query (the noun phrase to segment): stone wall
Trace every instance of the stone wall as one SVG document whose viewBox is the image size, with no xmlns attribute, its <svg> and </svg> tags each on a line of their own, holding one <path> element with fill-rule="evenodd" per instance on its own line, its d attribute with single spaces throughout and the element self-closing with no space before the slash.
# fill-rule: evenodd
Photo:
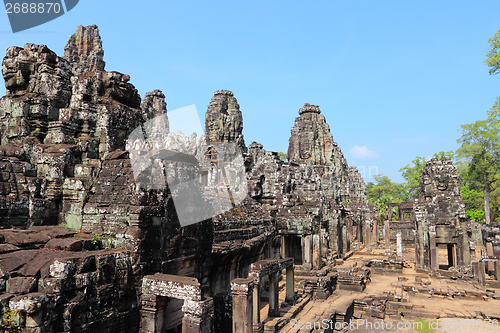
<svg viewBox="0 0 500 333">
<path fill-rule="evenodd" d="M 2 276 L 0 303 L 2 311 L 13 311 L 12 323 L 24 327 L 23 332 L 67 332 L 71 331 L 86 332 L 137 332 L 139 315 L 137 304 L 137 292 L 133 267 L 133 259 L 130 252 L 121 250 L 102 250 L 101 240 L 88 235 L 78 234 L 72 230 L 59 227 L 33 227 L 26 230 L 4 230 L 0 232 L 1 243 L 0 248 L 0 269 Z"/>
</svg>

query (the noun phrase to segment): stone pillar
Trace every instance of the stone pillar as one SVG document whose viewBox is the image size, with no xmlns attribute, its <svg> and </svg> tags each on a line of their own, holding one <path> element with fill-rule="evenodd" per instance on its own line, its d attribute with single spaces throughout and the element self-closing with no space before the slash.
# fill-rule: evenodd
<svg viewBox="0 0 500 333">
<path fill-rule="evenodd" d="M 460 234 L 459 240 L 461 241 L 461 246 L 457 248 L 457 260 L 458 258 L 457 264 L 460 265 L 468 265 L 471 263 L 470 244 L 466 231 L 462 231 Z"/>
<path fill-rule="evenodd" d="M 413 229 L 412 232 L 414 239 L 415 256 L 416 262 L 416 267 L 420 267 L 420 260 L 419 249 L 418 242 L 417 231 Z"/>
<path fill-rule="evenodd" d="M 366 220 L 365 223 L 365 235 L 364 239 L 367 250 L 371 250 L 372 248 L 372 237 L 373 233 L 371 229 L 371 224 L 370 220 Z"/>
<path fill-rule="evenodd" d="M 184 315 L 182 323 L 182 333 L 209 333 L 213 331 L 213 301 L 210 297 L 206 300 L 202 301 L 195 301 L 187 299 L 184 302 L 182 309 Z"/>
<path fill-rule="evenodd" d="M 356 240 L 359 244 L 360 249 L 361 248 L 362 238 L 362 225 L 363 225 L 362 221 L 359 221 L 356 230 Z"/>
<path fill-rule="evenodd" d="M 346 225 L 344 223 L 342 226 L 342 251 L 341 258 L 344 258 L 346 253 L 350 251 L 349 241 L 348 236 L 347 229 L 348 229 Z"/>
<path fill-rule="evenodd" d="M 235 278 L 231 283 L 233 315 L 233 320 L 232 324 L 233 332 L 252 333 L 253 331 L 253 322 L 254 318 L 253 311 L 254 306 L 253 297 L 254 281 L 251 279 Z"/>
<path fill-rule="evenodd" d="M 457 267 L 458 265 L 457 247 L 457 244 L 453 244 L 453 267 Z"/>
<path fill-rule="evenodd" d="M 320 244 L 321 254 L 321 261 L 323 264 L 323 259 L 327 260 L 329 254 L 328 239 L 328 231 L 325 229 L 321 229 L 321 234 L 320 238 L 321 242 Z M 288 256 L 291 257 L 293 256 Z"/>
<path fill-rule="evenodd" d="M 159 305 L 157 301 L 157 296 L 149 294 L 143 294 L 141 297 L 142 308 L 141 309 L 141 317 L 140 332 L 149 333 L 154 333 L 158 331 L 156 326 L 157 322 L 157 318 L 159 313 L 163 310 L 159 309 Z"/>
<path fill-rule="evenodd" d="M 485 283 L 485 266 L 483 261 L 475 261 L 477 262 L 473 262 L 473 267 L 474 277 L 478 283 L 484 285 Z"/>
<path fill-rule="evenodd" d="M 350 218 L 349 220 L 348 218 L 347 233 L 347 234 L 352 236 L 353 234 L 354 236 L 354 227 L 352 218 Z"/>
<path fill-rule="evenodd" d="M 290 304 L 293 304 L 295 292 L 294 291 L 294 269 L 293 265 L 286 267 L 286 297 L 285 301 Z"/>
<path fill-rule="evenodd" d="M 389 221 L 387 220 L 385 221 L 384 222 L 384 234 L 386 250 L 390 248 L 390 236 Z"/>
<path fill-rule="evenodd" d="M 259 284 L 255 284 L 253 290 L 253 328 L 254 332 L 259 332 L 261 324 L 260 323 L 260 286 Z"/>
<path fill-rule="evenodd" d="M 312 267 L 312 236 L 310 235 L 303 235 L 302 238 L 302 254 L 303 258 L 302 263 L 304 267 L 304 268 L 311 269 Z"/>
<path fill-rule="evenodd" d="M 338 225 L 337 227 L 338 222 L 338 218 L 332 218 L 329 222 L 329 248 L 334 251 L 338 251 L 338 235 L 337 231 Z"/>
<path fill-rule="evenodd" d="M 435 226 L 429 226 L 429 248 L 430 264 L 431 274 L 436 274 L 438 267 L 439 269 L 438 257 L 438 253 L 436 243 L 436 235 Z"/>
<path fill-rule="evenodd" d="M 375 220 L 373 223 L 373 239 L 374 243 L 378 243 L 379 232 L 378 221 L 379 220 Z"/>
<path fill-rule="evenodd" d="M 493 247 L 492 243 L 491 242 L 487 242 L 486 244 L 486 248 L 487 256 L 490 258 L 494 256 Z M 492 274 L 495 268 L 494 266 L 494 262 L 493 261 L 489 261 L 488 260 L 487 265 L 488 274 Z"/>
<path fill-rule="evenodd" d="M 287 237 L 283 236 L 279 236 L 280 240 L 280 252 L 281 258 L 283 258 L 287 257 L 287 255 L 286 250 L 288 249 L 288 245 L 290 244 L 286 244 L 287 242 Z"/>
<path fill-rule="evenodd" d="M 319 234 L 315 234 L 313 235 L 312 236 L 312 263 L 313 269 L 320 269 L 322 265 L 321 254 L 321 239 Z"/>
<path fill-rule="evenodd" d="M 495 266 L 495 279 L 496 281 L 500 281 L 500 261 L 498 260 L 497 260 L 494 262 Z"/>
<path fill-rule="evenodd" d="M 271 273 L 269 276 L 269 309 L 268 316 L 271 317 L 275 317 L 279 316 L 279 298 L 278 273 Z M 233 330 L 233 332 L 239 332 L 241 331 L 237 331 Z"/>
<path fill-rule="evenodd" d="M 397 243 L 396 241 L 397 247 L 397 256 L 401 258 L 403 255 L 402 238 L 402 234 L 401 232 L 397 232 L 396 237 L 397 235 Z"/>
<path fill-rule="evenodd" d="M 479 283 L 483 285 L 486 283 L 485 269 L 484 265 L 484 261 L 480 261 L 479 264 Z"/>
</svg>

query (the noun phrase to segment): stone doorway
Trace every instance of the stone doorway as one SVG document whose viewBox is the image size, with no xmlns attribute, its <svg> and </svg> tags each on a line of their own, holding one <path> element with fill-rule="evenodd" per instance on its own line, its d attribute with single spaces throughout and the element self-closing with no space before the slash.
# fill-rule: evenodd
<svg viewBox="0 0 500 333">
<path fill-rule="evenodd" d="M 182 299 L 167 297 L 158 296 L 157 301 L 158 313 L 156 317 L 155 328 L 157 332 L 166 333 L 182 333 L 182 322 L 184 314 L 182 311 L 182 307 L 185 301 Z"/>
<path fill-rule="evenodd" d="M 457 255 L 456 244 L 452 243 L 439 243 L 437 244 L 438 252 L 438 264 L 439 269 L 446 270 L 457 265 Z"/>
<path fill-rule="evenodd" d="M 282 256 L 282 257 L 287 258 L 293 258 L 296 265 L 302 265 L 302 240 L 300 236 L 298 235 L 287 235 L 283 237 L 284 245 L 284 252 Z"/>
</svg>

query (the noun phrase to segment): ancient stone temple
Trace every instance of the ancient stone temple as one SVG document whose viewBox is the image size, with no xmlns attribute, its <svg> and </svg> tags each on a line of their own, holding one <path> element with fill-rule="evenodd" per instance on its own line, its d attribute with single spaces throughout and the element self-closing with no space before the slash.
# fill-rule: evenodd
<svg viewBox="0 0 500 333">
<path fill-rule="evenodd" d="M 299 111 L 299 115 L 291 132 L 288 153 L 290 163 L 282 168 L 282 182 L 284 186 L 276 198 L 278 227 L 284 238 L 285 249 L 299 249 L 297 237 L 301 239 L 302 249 L 298 251 L 305 255 L 301 261 L 307 267 L 321 268 L 324 262 L 333 256 L 341 256 L 352 250 L 354 244 L 363 241 L 363 231 L 368 223 L 370 231 L 373 226 L 371 214 L 366 195 L 366 187 L 356 168 L 349 167 L 338 145 L 334 142 L 328 125 L 319 107 L 307 103 Z"/>
<path fill-rule="evenodd" d="M 8 49 L 2 64 L 7 93 L 0 101 L 0 249 L 0 303 L 3 313 L 15 312 L 14 320 L 26 332 L 241 332 L 259 332 L 282 325 L 261 318 L 261 310 L 269 305 L 268 318 L 279 318 L 283 307 L 302 307 L 312 296 L 324 299 L 331 295 L 338 283 L 345 289 L 363 290 L 368 282 L 369 274 L 365 269 L 336 271 L 333 267 L 358 250 L 372 243 L 374 211 L 368 204 L 364 182 L 356 168 L 348 165 L 319 107 L 307 103 L 300 109 L 289 139 L 288 163 L 255 142 L 246 147 L 242 132 L 244 115 L 233 93 L 227 90 L 216 91 L 207 108 L 204 136 L 170 133 L 165 95 L 159 90 L 146 93 L 142 100 L 127 74 L 106 71 L 100 34 L 96 26 L 80 27 L 69 39 L 62 58 L 43 45 L 29 44 Z M 286 292 L 282 303 L 279 283 L 285 283 Z M 296 285 L 302 285 L 303 296 L 296 294 Z"/>
<path fill-rule="evenodd" d="M 247 146 L 243 134 L 244 109 L 230 90 L 217 90 L 207 105 L 204 134 L 172 133 L 165 95 L 158 89 L 140 96 L 126 74 L 106 71 L 100 34 L 97 26 L 80 27 L 69 39 L 62 58 L 43 45 L 28 44 L 8 49 L 1 65 L 7 93 L 0 100 L 0 323 L 5 330 L 28 332 L 91 332 L 244 333 L 314 331 L 315 327 L 298 328 L 292 323 L 311 321 L 342 325 L 325 328 L 324 332 L 340 331 L 353 319 L 373 320 L 415 318 L 443 318 L 454 315 L 469 318 L 500 318 L 497 305 L 500 283 L 500 232 L 497 225 L 483 227 L 466 220 L 457 169 L 448 159 L 433 159 L 426 164 L 420 182 L 420 195 L 416 202 L 389 204 L 398 208 L 399 221 L 385 221 L 385 239 L 380 238 L 376 207 L 369 206 L 363 177 L 355 166 L 349 166 L 319 106 L 307 104 L 300 108 L 289 138 L 288 162 L 255 141 Z M 457 304 L 445 303 L 464 296 L 481 303 L 454 313 Z M 421 296 L 412 304 L 412 297 L 421 292 L 432 299 L 423 306 Z"/>
<path fill-rule="evenodd" d="M 452 267 L 469 265 L 471 261 L 469 242 L 466 231 L 465 208 L 460 189 L 460 180 L 455 166 L 448 158 L 432 158 L 424 167 L 420 181 L 420 193 L 414 204 L 416 235 L 415 242 L 417 266 L 429 269 L 434 272 L 442 265 Z M 439 263 L 438 250 L 439 246 L 447 248 L 448 256 L 447 262 Z"/>
</svg>

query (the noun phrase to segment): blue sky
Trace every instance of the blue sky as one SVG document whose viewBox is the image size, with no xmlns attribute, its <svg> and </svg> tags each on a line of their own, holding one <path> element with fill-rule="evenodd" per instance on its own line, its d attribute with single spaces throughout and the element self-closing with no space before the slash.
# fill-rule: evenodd
<svg viewBox="0 0 500 333">
<path fill-rule="evenodd" d="M 12 34 L 5 12 L 0 20 L 0 48 L 2 52 L 12 45 L 22 46 L 28 42 L 47 45 L 61 57 L 68 38 L 79 25 L 98 24 L 105 52 L 106 70 L 127 73 L 142 96 L 148 91 L 160 89 L 166 94 L 168 111 L 195 104 L 202 119 L 214 91 L 221 89 L 232 90 L 241 107 L 244 120 L 244 134 L 247 145 L 256 140 L 268 150 L 286 152 L 291 128 L 300 108 L 306 102 L 320 106 L 334 136 L 350 164 L 365 170 L 365 180 L 378 171 L 396 181 L 402 181 L 399 169 L 418 156 L 430 156 L 437 152 L 457 149 L 460 126 L 486 117 L 486 113 L 500 93 L 500 76 L 489 76 L 484 60 L 489 47 L 488 41 L 500 28 L 500 1 L 400 1 L 378 0 L 356 1 L 238 1 L 192 1 L 82 0 L 72 11 L 48 23 L 20 33 Z M 0 95 L 6 93 L 2 84 Z"/>
</svg>

